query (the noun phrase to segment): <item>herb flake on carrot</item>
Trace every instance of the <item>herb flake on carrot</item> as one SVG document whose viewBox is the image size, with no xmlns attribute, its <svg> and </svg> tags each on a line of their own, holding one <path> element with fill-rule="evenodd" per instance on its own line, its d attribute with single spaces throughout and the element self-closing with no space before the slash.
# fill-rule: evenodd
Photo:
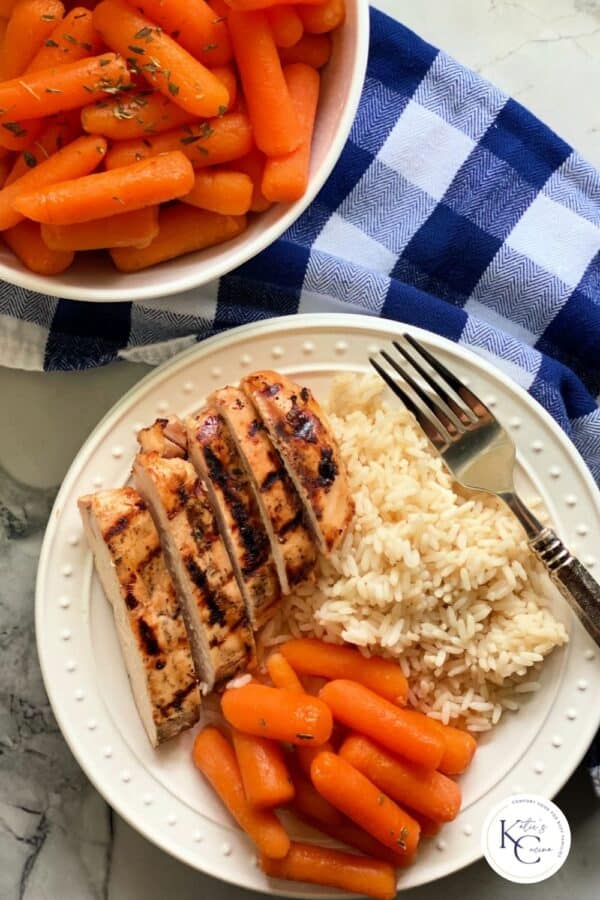
<svg viewBox="0 0 600 900">
<path fill-rule="evenodd" d="M 224 716 L 233 727 L 248 733 L 288 742 L 297 745 L 308 743 L 316 745 L 322 744 L 330 738 L 332 727 L 332 720 L 330 711 L 323 701 L 308 695 L 257 684 L 249 684 L 237 689 L 224 691 L 221 703 Z"/>
</svg>

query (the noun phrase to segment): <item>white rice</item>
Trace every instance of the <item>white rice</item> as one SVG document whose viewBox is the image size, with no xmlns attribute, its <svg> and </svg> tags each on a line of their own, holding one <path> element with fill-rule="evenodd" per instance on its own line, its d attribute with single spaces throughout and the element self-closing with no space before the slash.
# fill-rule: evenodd
<svg viewBox="0 0 600 900">
<path fill-rule="evenodd" d="M 375 652 L 396 658 L 409 679 L 411 704 L 445 723 L 458 719 L 473 732 L 486 731 L 499 721 L 504 709 L 518 709 L 517 696 L 538 689 L 534 671 L 553 648 L 567 642 L 566 631 L 544 605 L 545 576 L 528 549 L 523 533 L 515 518 L 495 498 L 461 492 L 406 410 L 398 404 L 391 408 L 383 403 L 380 380 L 370 376 L 359 378 L 351 374 L 336 376 L 329 404 L 332 425 L 347 466 L 357 513 L 342 543 L 329 559 L 321 558 L 315 583 L 304 585 L 288 597 L 281 612 L 267 627 L 263 635 L 264 644 L 278 643 L 290 636 L 317 636 L 334 642 L 347 641 L 360 647 L 366 653 Z"/>
</svg>

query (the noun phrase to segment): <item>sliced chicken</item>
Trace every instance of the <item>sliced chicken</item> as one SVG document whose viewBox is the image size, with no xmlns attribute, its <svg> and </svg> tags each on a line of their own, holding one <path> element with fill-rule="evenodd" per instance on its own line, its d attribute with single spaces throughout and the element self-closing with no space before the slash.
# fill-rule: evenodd
<svg viewBox="0 0 600 900">
<path fill-rule="evenodd" d="M 302 503 L 279 455 L 262 424 L 255 408 L 247 396 L 237 388 L 226 387 L 213 393 L 209 400 L 219 411 L 226 422 L 258 504 L 263 523 L 269 538 L 283 593 L 287 594 L 296 585 L 310 577 L 316 561 L 317 552 L 314 539 L 304 522 Z"/>
<path fill-rule="evenodd" d="M 140 430 L 137 435 L 137 439 L 143 452 L 157 452 L 164 458 L 187 458 L 187 439 L 184 425 L 178 417 L 172 416 L 168 418 L 158 418 L 153 425 Z"/>
<path fill-rule="evenodd" d="M 353 514 L 354 504 L 350 494 L 347 475 L 339 450 L 324 413 L 308 388 L 299 386 L 285 376 L 273 371 L 255 372 L 241 380 L 241 387 L 255 405 L 270 437 L 281 455 L 287 470 L 304 503 L 305 511 L 321 550 L 325 553 L 330 552 L 341 539 Z"/>
<path fill-rule="evenodd" d="M 165 564 L 158 533 L 146 506 L 137 492 L 131 488 L 120 488 L 82 497 L 78 503 L 86 535 L 94 556 L 96 568 L 105 592 L 112 604 L 119 638 L 136 704 L 152 745 L 157 746 L 194 724 L 199 719 L 200 695 L 185 626 L 173 585 Z"/>
<path fill-rule="evenodd" d="M 281 600 L 281 590 L 268 538 L 253 491 L 232 437 L 222 417 L 214 407 L 207 407 L 186 420 L 189 456 L 207 487 L 231 559 L 253 628 L 258 631 L 274 614 Z"/>
<path fill-rule="evenodd" d="M 185 619 L 195 664 L 203 692 L 211 690 L 215 683 L 232 676 L 252 663 L 254 658 L 254 642 L 245 607 L 226 548 L 220 534 L 206 490 L 189 461 L 178 458 L 164 458 L 154 451 L 137 455 L 133 468 L 134 483 L 150 509 L 161 538 L 166 560 L 177 589 Z"/>
</svg>

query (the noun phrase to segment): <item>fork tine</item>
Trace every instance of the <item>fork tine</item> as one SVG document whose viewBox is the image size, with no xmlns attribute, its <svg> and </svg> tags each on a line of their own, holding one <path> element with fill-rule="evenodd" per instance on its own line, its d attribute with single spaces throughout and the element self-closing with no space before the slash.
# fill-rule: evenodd
<svg viewBox="0 0 600 900">
<path fill-rule="evenodd" d="M 467 387 L 454 373 L 449 370 L 416 339 L 406 332 L 403 337 L 429 364 L 432 369 L 442 378 L 445 383 L 442 388 L 453 401 L 468 415 L 473 425 L 480 419 L 487 416 L 494 418 L 492 413 L 478 397 L 470 391 Z M 438 386 L 440 381 L 436 380 Z"/>
<path fill-rule="evenodd" d="M 442 451 L 446 446 L 452 443 L 452 438 L 445 427 L 407 382 L 405 386 L 399 384 L 397 380 L 393 377 L 373 358 L 369 357 L 370 364 L 396 395 L 413 414 L 424 432 L 438 450 Z M 400 369 L 400 375 L 404 374 Z"/>
</svg>

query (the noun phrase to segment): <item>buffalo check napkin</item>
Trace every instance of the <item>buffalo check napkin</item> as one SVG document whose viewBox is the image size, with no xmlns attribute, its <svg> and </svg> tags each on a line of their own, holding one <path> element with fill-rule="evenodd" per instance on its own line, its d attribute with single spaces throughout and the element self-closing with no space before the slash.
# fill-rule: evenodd
<svg viewBox="0 0 600 900">
<path fill-rule="evenodd" d="M 413 323 L 485 352 L 554 416 L 582 454 L 597 481 L 600 477 L 600 173 L 518 103 L 390 18 L 372 9 L 370 59 L 361 103 L 349 140 L 330 179 L 302 217 L 272 247 L 219 281 L 179 296 L 138 303 L 87 304 L 39 295 L 0 282 L 0 364 L 31 369 L 64 370 L 101 366 L 118 358 L 157 363 L 206 336 L 245 323 L 296 312 L 353 311 Z M 598 748 L 592 749 L 589 760 L 600 792 Z"/>
</svg>

